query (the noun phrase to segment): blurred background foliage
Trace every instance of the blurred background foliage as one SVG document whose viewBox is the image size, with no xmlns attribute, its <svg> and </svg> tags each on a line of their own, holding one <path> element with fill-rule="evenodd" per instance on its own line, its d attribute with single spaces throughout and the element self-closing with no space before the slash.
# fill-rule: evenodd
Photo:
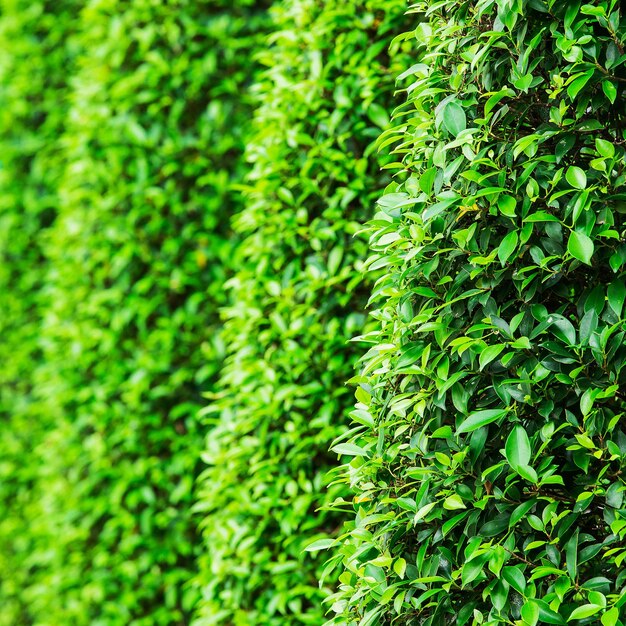
<svg viewBox="0 0 626 626">
<path fill-rule="evenodd" d="M 181 624 L 190 622 L 197 593 L 188 583 L 196 571 L 198 517 L 191 510 L 204 433 L 196 414 L 219 369 L 218 310 L 225 302 L 223 285 L 231 243 L 229 216 L 242 205 L 232 186 L 243 170 L 240 158 L 252 103 L 246 92 L 256 73 L 255 52 L 267 27 L 266 2 L 137 2 L 44 3 L 7 2 L 2 5 L 2 187 L 0 191 L 2 230 L 2 414 L 7 434 L 1 441 L 1 622 L 8 624 Z"/>
<path fill-rule="evenodd" d="M 375 153 L 374 140 L 388 124 L 402 44 L 391 40 L 402 31 L 404 0 L 161 1 L 157 0 L 0 1 L 0 396 L 0 625 L 313 624 L 322 621 L 321 561 L 302 551 L 311 540 L 339 529 L 342 515 L 317 510 L 337 494 L 324 488 L 323 475 L 336 460 L 327 446 L 348 425 L 344 416 L 352 401 L 342 383 L 351 375 L 356 353 L 345 343 L 367 323 L 364 308 L 370 289 L 360 270 L 367 246 L 357 233 L 387 175 L 379 170 L 389 159 Z"/>
<path fill-rule="evenodd" d="M 203 474 L 198 508 L 203 514 L 202 529 L 204 541 L 199 580 L 202 591 L 201 624 L 320 624 L 323 620 L 321 601 L 328 589 L 317 587 L 322 563 L 302 550 L 319 533 L 334 533 L 341 524 L 341 517 L 317 510 L 337 495 L 324 489 L 324 476 L 337 457 L 328 453 L 329 442 L 348 426 L 344 415 L 353 401 L 344 383 L 353 370 L 355 350 L 347 344 L 352 336 L 363 331 L 366 319 L 364 308 L 370 289 L 360 270 L 367 243 L 358 235 L 359 221 L 373 203 L 373 194 L 388 177 L 379 170 L 387 160 L 376 154 L 374 142 L 388 122 L 387 110 L 393 99 L 394 77 L 401 53 L 399 44 L 390 45 L 403 22 L 404 1 L 289 0 L 272 7 L 274 31 L 258 59 L 265 69 L 254 87 L 255 114 L 245 153 L 249 169 L 242 190 L 245 206 L 234 218 L 233 227 L 239 242 L 231 262 L 235 272 L 226 285 L 229 303 L 223 313 L 226 358 L 211 405 L 204 410 L 210 430 L 203 459 L 210 465 Z"/>
</svg>

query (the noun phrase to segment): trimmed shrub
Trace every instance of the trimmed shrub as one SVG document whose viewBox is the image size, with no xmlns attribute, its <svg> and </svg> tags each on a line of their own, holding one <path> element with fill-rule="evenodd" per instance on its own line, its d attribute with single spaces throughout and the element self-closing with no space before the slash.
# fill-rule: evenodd
<svg viewBox="0 0 626 626">
<path fill-rule="evenodd" d="M 54 423 L 36 452 L 40 470 L 33 495 L 40 503 L 41 517 L 31 520 L 36 548 L 29 558 L 31 574 L 22 593 L 37 624 L 142 625 L 188 624 L 198 594 L 187 583 L 194 574 L 199 542 L 196 537 L 197 518 L 191 512 L 203 433 L 195 417 L 219 367 L 220 349 L 215 341 L 218 307 L 223 300 L 224 263 L 230 253 L 228 217 L 238 201 L 230 187 L 238 178 L 238 161 L 243 142 L 242 130 L 250 116 L 245 89 L 255 69 L 250 57 L 257 44 L 257 32 L 265 23 L 264 2 L 170 2 L 97 0 L 73 17 L 79 22 L 77 72 L 72 78 L 67 129 L 62 139 L 64 172 L 59 188 L 58 216 L 44 240 L 50 267 L 46 277 L 46 312 L 41 333 L 44 360 L 37 368 L 38 396 L 46 398 Z"/>
<path fill-rule="evenodd" d="M 386 124 L 394 74 L 387 52 L 393 34 L 402 20 L 404 1 L 287 0 L 273 9 L 276 31 L 267 50 L 258 57 L 268 69 L 256 88 L 255 130 L 246 151 L 251 168 L 243 193 L 247 204 L 233 225 L 242 241 L 232 265 L 239 268 L 228 284 L 230 303 L 225 310 L 223 340 L 228 352 L 217 393 L 205 411 L 213 428 L 208 435 L 201 503 L 205 549 L 201 562 L 202 605 L 197 624 L 255 625 L 319 624 L 322 617 L 320 601 L 327 591 L 318 589 L 319 560 L 303 556 L 303 548 L 321 533 L 333 532 L 341 516 L 316 509 L 334 498 L 323 494 L 323 475 L 332 464 L 327 445 L 339 432 L 350 399 L 342 383 L 353 368 L 354 352 L 345 342 L 364 327 L 363 307 L 369 287 L 364 286 L 360 266 L 366 252 L 364 240 L 354 236 L 371 205 L 373 191 L 388 177 L 380 175 L 372 144 Z"/>
<path fill-rule="evenodd" d="M 60 0 L 52 4 L 18 0 L 3 0 L 0 4 L 0 376 L 0 419 L 2 426 L 0 445 L 0 624 L 10 626 L 32 623 L 30 598 L 22 594 L 31 576 L 29 559 L 33 550 L 32 537 L 29 529 L 41 513 L 31 491 L 38 472 L 35 450 L 49 422 L 46 407 L 37 396 L 33 365 L 42 357 L 38 339 L 42 309 L 40 294 L 45 273 L 45 261 L 41 248 L 41 235 L 54 221 L 58 204 L 57 187 L 62 168 L 58 157 L 58 139 L 65 125 L 67 80 L 74 53 L 71 39 L 77 2 Z"/>
<path fill-rule="evenodd" d="M 588 4 L 550 0 L 488 0 L 465 2 L 443 1 L 414 6 L 416 33 L 407 102 L 396 115 L 398 177 L 378 200 L 379 212 L 369 226 L 373 253 L 367 265 L 385 269 L 374 290 L 377 326 L 357 380 L 357 421 L 349 439 L 353 459 L 344 466 L 344 480 L 354 488 L 356 513 L 333 558 L 342 557 L 341 591 L 334 596 L 335 624 L 485 624 L 624 624 L 626 511 L 624 505 L 626 442 L 624 427 L 625 302 L 624 145 L 625 141 L 623 97 L 626 27 L 619 2 L 604 0 Z"/>
</svg>

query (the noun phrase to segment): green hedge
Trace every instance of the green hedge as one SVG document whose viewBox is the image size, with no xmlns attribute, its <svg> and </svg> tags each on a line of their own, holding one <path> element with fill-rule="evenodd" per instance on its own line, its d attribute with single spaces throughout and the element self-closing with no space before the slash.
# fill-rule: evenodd
<svg viewBox="0 0 626 626">
<path fill-rule="evenodd" d="M 352 458 L 343 473 L 356 491 L 356 515 L 333 558 L 343 557 L 342 588 L 335 598 L 336 624 L 519 624 L 623 624 L 626 600 L 624 478 L 626 459 L 624 376 L 626 327 L 624 123 L 623 98 L 626 26 L 619 2 L 607 0 L 586 4 L 548 0 L 485 0 L 478 2 L 420 2 L 415 8 L 414 64 L 404 74 L 410 81 L 408 101 L 396 115 L 397 152 L 402 168 L 379 202 L 380 212 L 369 226 L 373 253 L 368 266 L 386 269 L 375 290 L 378 327 L 358 378 L 356 428 L 350 440 Z"/>
<path fill-rule="evenodd" d="M 397 69 L 391 67 L 387 51 L 393 35 L 403 20 L 404 1 L 287 0 L 273 8 L 276 31 L 267 50 L 258 56 L 267 69 L 255 90 L 257 110 L 246 153 L 251 169 L 243 192 L 247 204 L 233 224 L 242 241 L 232 265 L 240 268 L 228 283 L 230 303 L 225 310 L 223 340 L 228 352 L 217 393 L 205 411 L 213 428 L 208 435 L 202 499 L 204 544 L 200 580 L 204 592 L 198 624 L 254 625 L 319 624 L 323 617 L 320 599 L 329 591 L 316 586 L 322 563 L 303 553 L 305 546 L 322 533 L 332 532 L 342 516 L 316 510 L 337 495 L 337 488 L 327 492 L 322 479 L 334 460 L 327 452 L 329 442 L 340 432 L 350 399 L 343 382 L 352 371 L 355 351 L 345 343 L 365 326 L 362 312 L 369 289 L 363 282 L 361 264 L 366 252 L 364 239 L 354 236 L 372 205 L 372 194 L 388 176 L 380 174 L 373 142 L 386 124 Z"/>
<path fill-rule="evenodd" d="M 32 598 L 24 592 L 32 574 L 33 535 L 28 531 L 42 515 L 33 487 L 39 471 L 36 450 L 50 421 L 45 405 L 37 396 L 37 382 L 32 365 L 42 358 L 39 337 L 42 309 L 41 293 L 46 265 L 41 246 L 41 235 L 54 221 L 58 205 L 57 188 L 62 169 L 58 156 L 58 139 L 65 125 L 67 82 L 74 54 L 71 38 L 77 2 L 60 0 L 49 7 L 43 2 L 3 0 L 0 4 L 0 419 L 2 434 L 0 440 L 0 625 L 15 626 L 32 623 Z"/>
<path fill-rule="evenodd" d="M 245 89 L 255 70 L 251 56 L 258 43 L 257 32 L 266 23 L 264 2 L 156 2 L 141 0 L 125 3 L 101 0 L 70 16 L 79 32 L 73 43 L 79 52 L 71 82 L 66 132 L 56 144 L 64 171 L 58 186 L 57 218 L 46 234 L 33 228 L 33 236 L 44 248 L 49 265 L 45 278 L 45 314 L 39 339 L 44 353 L 35 371 L 23 374 L 37 379 L 37 396 L 46 402 L 50 427 L 33 457 L 21 461 L 40 466 L 30 491 L 40 514 L 26 519 L 16 543 L 30 533 L 35 547 L 28 556 L 29 573 L 18 592 L 36 624 L 143 625 L 188 623 L 198 594 L 187 583 L 195 572 L 197 519 L 191 510 L 204 433 L 195 416 L 219 368 L 220 346 L 214 341 L 218 306 L 224 303 L 222 284 L 230 248 L 228 218 L 239 202 L 230 185 L 239 178 L 237 165 L 250 112 Z M 44 83 L 36 85 L 36 97 L 55 100 L 61 114 L 66 101 Z M 65 78 L 69 69 L 60 51 L 49 59 L 53 75 Z M 42 269 L 26 258 L 23 270 L 35 275 Z M 62 33 L 50 38 L 62 52 Z M 27 72 L 26 59 L 15 59 Z"/>
</svg>

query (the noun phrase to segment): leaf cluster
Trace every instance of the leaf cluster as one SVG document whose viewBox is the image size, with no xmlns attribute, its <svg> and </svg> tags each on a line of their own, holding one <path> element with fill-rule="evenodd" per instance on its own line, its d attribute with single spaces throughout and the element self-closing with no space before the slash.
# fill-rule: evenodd
<svg viewBox="0 0 626 626">
<path fill-rule="evenodd" d="M 623 623 L 626 604 L 624 472 L 626 449 L 624 382 L 626 323 L 626 249 L 624 148 L 626 137 L 621 103 L 626 75 L 626 21 L 617 1 L 489 0 L 458 2 L 444 0 L 414 5 L 413 63 L 401 76 L 407 96 L 381 141 L 395 145 L 397 175 L 378 202 L 379 212 L 368 226 L 372 251 L 367 267 L 383 272 L 372 291 L 377 329 L 366 337 L 370 345 L 357 378 L 355 423 L 341 452 L 354 457 L 343 467 L 343 481 L 353 487 L 355 516 L 336 545 L 333 561 L 342 560 L 341 588 L 333 598 L 334 624 L 515 625 Z"/>
<path fill-rule="evenodd" d="M 227 353 L 217 388 L 204 412 L 210 430 L 203 459 L 209 465 L 202 475 L 202 491 L 197 508 L 203 512 L 204 551 L 199 575 L 203 596 L 198 624 L 319 624 L 323 619 L 321 600 L 329 589 L 318 587 L 321 560 L 303 552 L 303 547 L 322 534 L 335 532 L 344 514 L 317 510 L 334 498 L 324 492 L 323 475 L 337 461 L 327 445 L 345 426 L 344 416 L 352 400 L 344 384 L 354 367 L 356 350 L 346 345 L 350 337 L 363 331 L 366 317 L 362 312 L 370 287 L 364 283 L 360 262 L 366 255 L 366 241 L 357 234 L 360 220 L 372 204 L 375 190 L 390 180 L 379 171 L 374 142 L 388 122 L 387 114 L 399 66 L 388 55 L 389 44 L 403 22 L 404 1 L 288 0 L 271 8 L 276 31 L 270 36 L 271 45 L 257 56 L 266 69 L 253 91 L 255 98 L 254 132 L 245 148 L 250 170 L 241 189 L 246 205 L 233 222 L 240 241 L 231 265 L 238 269 L 228 282 L 229 305 L 224 309 L 222 341 Z"/>
<path fill-rule="evenodd" d="M 0 217 L 7 245 L 2 252 L 14 275 L 2 274 L 2 305 L 10 291 L 13 320 L 2 311 L 3 330 L 10 334 L 12 343 L 3 343 L 2 416 L 12 421 L 2 442 L 2 502 L 0 574 L 4 624 L 144 625 L 189 623 L 199 594 L 189 583 L 196 570 L 198 517 L 191 511 L 205 432 L 196 419 L 203 393 L 216 378 L 222 351 L 215 338 L 231 241 L 228 214 L 240 205 L 231 183 L 240 179 L 243 138 L 251 114 L 246 89 L 256 67 L 251 57 L 267 24 L 265 2 L 145 2 L 3 2 L 0 26 L 15 39 L 6 43 L 3 100 L 3 160 Z M 22 336 L 28 343 L 15 371 L 5 364 Z M 23 333 L 12 330 L 26 322 Z"/>
</svg>

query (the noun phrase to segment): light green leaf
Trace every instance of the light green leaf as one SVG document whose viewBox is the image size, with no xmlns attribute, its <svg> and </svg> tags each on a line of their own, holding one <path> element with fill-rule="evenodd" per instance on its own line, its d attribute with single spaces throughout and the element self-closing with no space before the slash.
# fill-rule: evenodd
<svg viewBox="0 0 626 626">
<path fill-rule="evenodd" d="M 506 409 L 491 409 L 489 410 L 483 410 L 475 412 L 469 415 L 469 417 L 463 421 L 456 431 L 457 434 L 472 432 L 499 419 L 505 415 L 509 411 Z"/>
<path fill-rule="evenodd" d="M 601 156 L 608 158 L 612 158 L 615 154 L 615 149 L 614 145 L 610 142 L 596 137 L 595 143 L 596 149 Z"/>
<path fill-rule="evenodd" d="M 449 133 L 455 137 L 466 129 L 466 115 L 464 110 L 457 100 L 450 100 L 445 106 L 443 110 L 443 126 Z"/>
<path fill-rule="evenodd" d="M 502 576 L 507 583 L 514 589 L 519 593 L 523 595 L 525 591 L 526 587 L 526 581 L 524 575 L 518 567 L 508 566 L 503 568 L 502 572 Z"/>
<path fill-rule="evenodd" d="M 578 620 L 587 618 L 592 616 L 598 613 L 603 608 L 600 606 L 591 604 L 587 604 L 579 607 L 573 610 L 568 619 L 568 621 Z"/>
<path fill-rule="evenodd" d="M 405 573 L 407 565 L 406 559 L 402 558 L 398 558 L 394 563 L 393 568 L 396 573 L 400 578 L 404 578 Z"/>
<path fill-rule="evenodd" d="M 589 81 L 594 73 L 593 69 L 577 76 L 569 85 L 567 89 L 568 94 L 572 100 L 575 99 L 578 94 L 585 86 Z"/>
<path fill-rule="evenodd" d="M 502 214 L 508 217 L 515 217 L 516 201 L 514 197 L 506 195 L 501 195 L 498 199 L 497 204 L 499 209 Z"/>
<path fill-rule="evenodd" d="M 559 222 L 559 219 L 555 216 L 545 211 L 539 211 L 524 218 L 524 222 Z"/>
<path fill-rule="evenodd" d="M 509 528 L 511 528 L 515 525 L 522 519 L 526 516 L 526 515 L 536 504 L 536 500 L 529 500 L 531 501 L 524 502 L 518 506 L 516 508 L 511 515 L 509 522 Z"/>
<path fill-rule="evenodd" d="M 581 344 L 586 345 L 588 344 L 591 337 L 597 328 L 598 324 L 598 315 L 594 309 L 591 309 L 586 312 L 581 321 L 580 326 L 580 338 Z"/>
<path fill-rule="evenodd" d="M 521 467 L 528 466 L 531 456 L 531 448 L 528 436 L 524 428 L 520 425 L 516 425 L 508 436 L 505 446 L 505 456 L 510 466 L 516 471 Z"/>
<path fill-rule="evenodd" d="M 603 91 L 607 98 L 612 104 L 615 102 L 617 95 L 617 89 L 613 83 L 609 80 L 604 80 L 602 83 L 602 87 Z"/>
<path fill-rule="evenodd" d="M 575 166 L 570 166 L 566 172 L 565 176 L 568 183 L 573 187 L 577 189 L 586 189 L 587 179 L 585 172 L 579 167 Z"/>
<path fill-rule="evenodd" d="M 443 508 L 447 510 L 456 510 L 463 509 L 467 508 L 462 499 L 458 494 L 453 494 L 445 499 L 443 504 Z"/>
<path fill-rule="evenodd" d="M 577 529 L 571 538 L 567 543 L 565 549 L 567 570 L 571 580 L 575 582 L 577 577 L 578 559 L 578 539 L 579 531 Z"/>
<path fill-rule="evenodd" d="M 517 231 L 511 231 L 504 237 L 499 246 L 498 251 L 498 257 L 502 265 L 505 266 L 506 262 L 516 249 L 519 239 Z"/>
<path fill-rule="evenodd" d="M 558 613 L 552 609 L 550 607 L 545 601 L 541 600 L 535 600 L 539 607 L 540 620 L 548 624 L 561 625 L 565 625 L 566 623 L 564 618 Z"/>
<path fill-rule="evenodd" d="M 610 307 L 615 313 L 620 318 L 622 311 L 626 297 L 626 286 L 622 280 L 614 280 L 608 287 L 607 292 L 608 302 Z"/>
<path fill-rule="evenodd" d="M 378 104 L 372 102 L 367 110 L 367 114 L 370 120 L 377 126 L 383 129 L 387 128 L 390 122 L 389 117 L 385 108 Z"/>
<path fill-rule="evenodd" d="M 521 609 L 521 614 L 524 621 L 530 626 L 535 626 L 539 619 L 539 607 L 536 603 L 531 600 L 523 605 Z"/>
<path fill-rule="evenodd" d="M 520 466 L 516 468 L 516 472 L 523 478 L 534 484 L 537 484 L 538 478 L 536 471 L 532 467 L 528 466 Z"/>
<path fill-rule="evenodd" d="M 515 97 L 515 91 L 509 88 L 505 88 L 501 90 L 492 94 L 488 99 L 486 103 L 484 108 L 485 116 L 489 115 L 489 114 L 493 109 L 503 98 L 508 97 Z"/>
<path fill-rule="evenodd" d="M 613 607 L 607 611 L 603 614 L 601 618 L 601 622 L 603 626 L 615 626 L 619 618 L 619 608 Z"/>
<path fill-rule="evenodd" d="M 504 344 L 497 344 L 488 346 L 480 353 L 479 360 L 479 365 L 481 371 L 484 367 L 498 357 L 500 353 L 504 350 L 505 346 Z"/>
<path fill-rule="evenodd" d="M 368 453 L 363 449 L 356 445 L 348 443 L 343 443 L 332 447 L 330 450 L 340 455 L 357 456 L 368 456 Z"/>
<path fill-rule="evenodd" d="M 319 539 L 307 545 L 304 549 L 307 552 L 312 552 L 324 550 L 330 548 L 334 544 L 335 540 L 330 538 L 322 538 L 324 539 Z"/>
<path fill-rule="evenodd" d="M 426 504 L 419 509 L 416 514 L 414 518 L 414 523 L 424 518 L 434 507 L 438 503 L 434 502 Z"/>
<path fill-rule="evenodd" d="M 589 265 L 594 251 L 594 246 L 593 242 L 586 234 L 575 231 L 571 232 L 568 242 L 568 251 L 573 257 L 586 264 Z"/>
</svg>

